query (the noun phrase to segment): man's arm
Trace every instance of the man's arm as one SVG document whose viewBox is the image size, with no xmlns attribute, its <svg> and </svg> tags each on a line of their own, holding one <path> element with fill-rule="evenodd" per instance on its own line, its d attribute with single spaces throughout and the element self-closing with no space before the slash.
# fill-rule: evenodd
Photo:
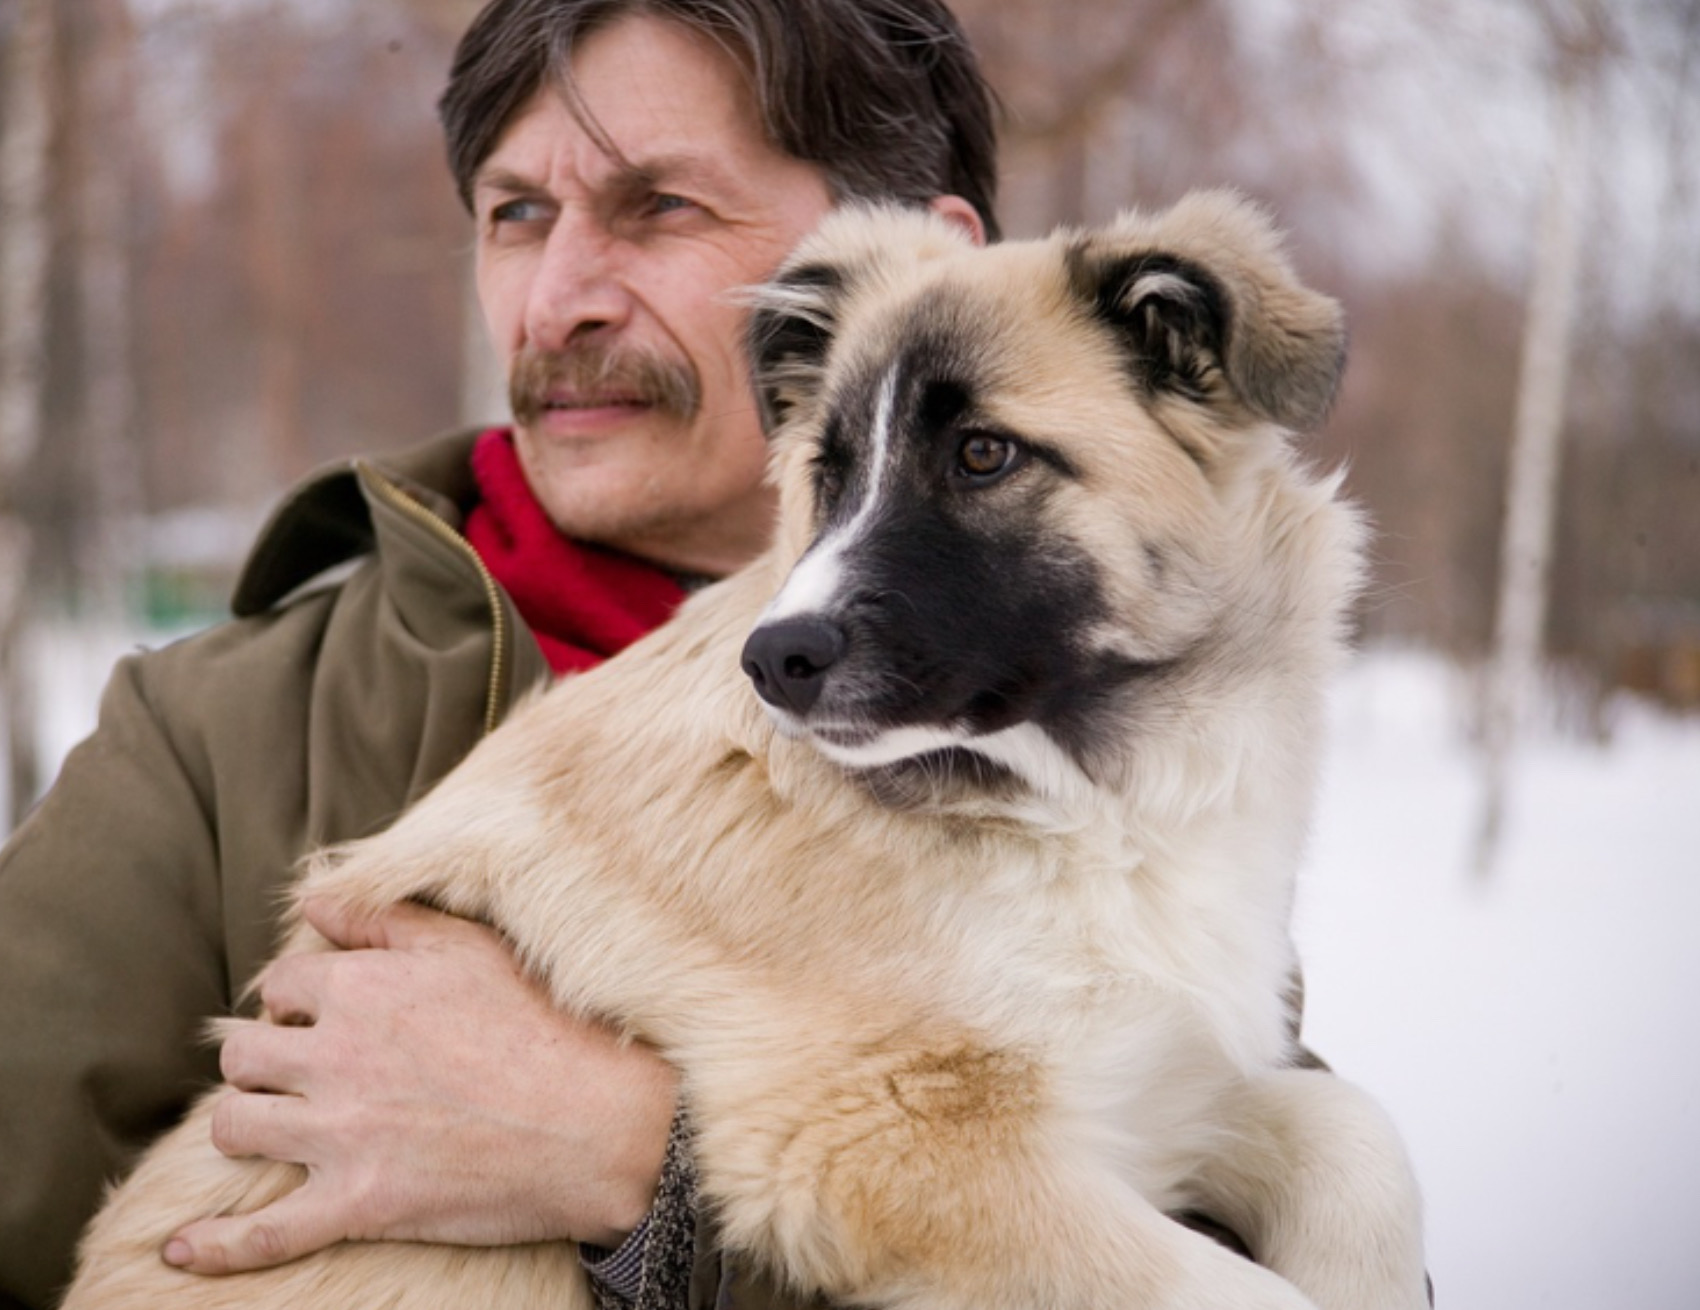
<svg viewBox="0 0 1700 1310">
<path fill-rule="evenodd" d="M 0 1161 L 0 1302 L 46 1308 L 70 1275 L 75 1244 L 107 1181 L 119 1175 L 143 1146 L 177 1119 L 189 1097 L 216 1074 L 215 1056 L 200 1039 L 203 1021 L 227 1005 L 214 835 L 188 772 L 148 706 L 138 661 L 127 661 L 116 670 L 103 701 L 100 729 L 70 756 L 53 791 L 0 851 Z"/>
<path fill-rule="evenodd" d="M 154 706 L 175 701 L 177 676 L 149 656 L 120 665 L 103 700 L 101 727 L 68 760 L 53 791 L 0 854 L 0 1158 L 7 1162 L 0 1194 L 0 1306 L 46 1308 L 70 1277 L 76 1242 L 108 1182 L 122 1176 L 137 1154 L 180 1116 L 191 1096 L 217 1080 L 217 1056 L 202 1040 L 205 1020 L 228 1012 L 231 989 L 242 982 L 232 932 L 267 938 L 270 908 L 293 855 L 279 851 L 272 882 L 236 894 L 229 883 L 230 838 L 220 827 L 214 774 L 194 732 L 169 732 Z M 521 1205 L 553 1234 L 614 1239 L 644 1212 L 672 1112 L 672 1073 L 652 1055 L 527 1001 L 535 997 L 495 938 L 461 922 L 443 927 L 462 950 L 441 947 L 411 957 L 415 970 L 463 968 L 477 954 L 486 956 L 481 979 L 438 985 L 431 1033 L 410 1046 L 372 1031 L 344 1045 L 390 1062 L 398 1134 L 414 1123 L 425 1146 L 392 1135 L 396 1159 L 424 1167 L 432 1150 L 507 1160 L 508 1210 L 477 1217 L 464 1207 L 455 1223 L 496 1235 Z M 621 1113 L 652 1109 L 650 1156 L 630 1175 L 594 1151 L 514 1150 L 511 1142 L 539 1141 L 517 1120 L 504 1156 L 488 1123 L 483 1146 L 457 1139 L 428 1108 L 445 1066 L 425 1042 L 476 1028 L 459 1050 L 464 1070 L 477 1070 L 488 1091 L 521 1100 L 545 1083 L 562 1116 L 550 1140 L 559 1146 L 575 1131 L 598 1148 L 643 1152 L 644 1132 L 626 1138 L 599 1117 L 617 1097 Z M 361 1185 L 368 1200 L 410 1195 L 405 1175 L 371 1173 Z M 356 1210 L 313 1230 L 326 1241 L 347 1233 L 384 1231 Z M 429 1197 L 417 1196 L 383 1217 L 398 1224 L 431 1212 Z M 262 804 L 274 800 L 290 773 L 276 750 L 262 751 L 279 775 Z M 409 1095 L 400 1084 L 411 1076 L 427 1090 Z M 319 1037 L 346 1031 L 334 1022 Z"/>
</svg>

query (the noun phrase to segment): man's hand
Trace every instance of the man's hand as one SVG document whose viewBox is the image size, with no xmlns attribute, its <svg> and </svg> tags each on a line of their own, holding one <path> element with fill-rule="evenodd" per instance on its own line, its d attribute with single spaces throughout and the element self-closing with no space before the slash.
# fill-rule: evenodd
<svg viewBox="0 0 1700 1310">
<path fill-rule="evenodd" d="M 412 905 L 397 906 L 375 920 L 351 922 L 326 903 L 313 903 L 306 914 L 312 925 L 344 951 L 281 958 L 264 975 L 260 999 L 275 1024 L 253 1023 L 228 1037 L 221 1056 L 222 1074 L 236 1088 L 214 1110 L 213 1142 L 227 1157 L 259 1156 L 306 1165 L 310 1177 L 302 1187 L 254 1214 L 202 1220 L 183 1228 L 165 1247 L 166 1262 L 200 1273 L 225 1273 L 274 1266 L 342 1240 L 389 1239 L 484 1245 L 567 1238 L 613 1246 L 642 1220 L 651 1203 L 676 1102 L 677 1074 L 652 1051 L 555 1011 L 540 988 L 522 976 L 500 936 L 480 926 Z"/>
</svg>

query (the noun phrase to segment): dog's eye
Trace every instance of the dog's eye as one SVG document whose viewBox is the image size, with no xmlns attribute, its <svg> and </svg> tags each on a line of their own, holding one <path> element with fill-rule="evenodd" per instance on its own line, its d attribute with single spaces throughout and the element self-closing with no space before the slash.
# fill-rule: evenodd
<svg viewBox="0 0 1700 1310">
<path fill-rule="evenodd" d="M 977 432 L 966 435 L 959 444 L 957 452 L 957 475 L 971 482 L 982 483 L 993 480 L 1012 470 L 1018 462 L 1019 448 L 1015 442 L 992 434 Z"/>
</svg>

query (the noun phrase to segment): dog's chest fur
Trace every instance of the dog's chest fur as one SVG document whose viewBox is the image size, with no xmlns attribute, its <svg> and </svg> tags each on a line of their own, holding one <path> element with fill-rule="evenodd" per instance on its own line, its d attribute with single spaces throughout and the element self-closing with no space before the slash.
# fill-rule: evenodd
<svg viewBox="0 0 1700 1310">
<path fill-rule="evenodd" d="M 701 732 L 634 724 L 617 753 L 640 761 L 665 748 L 676 763 L 664 776 L 613 773 L 589 789 L 585 777 L 620 767 L 563 697 L 510 730 L 581 742 L 577 769 L 502 784 L 513 803 L 492 811 L 490 778 L 474 791 L 459 831 L 486 825 L 510 846 L 517 828 L 539 820 L 572 837 L 551 878 L 534 880 L 535 898 L 505 911 L 543 939 L 570 934 L 576 946 L 546 968 L 563 1002 L 620 1018 L 630 1031 L 676 1054 L 686 1069 L 715 1067 L 728 1033 L 736 1034 L 738 1061 L 788 1067 L 844 1065 L 856 1051 L 892 1042 L 947 1049 L 963 1044 L 1021 1052 L 1041 1066 L 1062 1068 L 1147 1130 L 1170 1114 L 1165 1085 L 1129 1066 L 1195 1069 L 1200 1080 L 1281 1061 L 1288 1036 L 1279 998 L 1291 963 L 1284 925 L 1285 891 L 1232 857 L 1234 830 L 1205 815 L 1182 835 L 1135 832 L 1107 795 L 1096 814 L 1071 811 L 1057 801 L 963 809 L 960 815 L 891 810 L 802 741 L 781 737 L 743 701 L 702 704 Z M 750 618 L 727 597 L 690 609 L 654 640 L 671 650 L 592 675 L 608 694 L 680 695 L 731 654 Z M 452 904 L 477 884 L 464 870 L 440 894 Z M 756 607 L 768 588 L 754 579 L 744 603 Z M 1194 1105 L 1171 1107 L 1177 1121 L 1198 1116 Z M 487 914 L 484 895 L 456 907 Z"/>
</svg>

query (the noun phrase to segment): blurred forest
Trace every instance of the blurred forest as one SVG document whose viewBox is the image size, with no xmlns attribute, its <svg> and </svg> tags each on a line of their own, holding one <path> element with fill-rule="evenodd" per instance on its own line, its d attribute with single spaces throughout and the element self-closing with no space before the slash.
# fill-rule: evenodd
<svg viewBox="0 0 1700 1310">
<path fill-rule="evenodd" d="M 1269 203 L 1290 229 L 1303 272 L 1348 305 L 1354 346 L 1346 387 L 1316 453 L 1348 474 L 1379 526 L 1376 583 L 1360 615 L 1366 637 L 1438 648 L 1474 666 L 1493 644 L 1513 431 L 1542 394 L 1558 441 L 1548 568 L 1532 564 L 1539 648 L 1588 699 L 1625 684 L 1693 708 L 1700 696 L 1700 0 L 959 0 L 957 6 L 1005 103 L 1005 223 L 1013 236 L 1171 201 L 1192 186 L 1230 183 Z M 459 422 L 504 416 L 469 294 L 470 227 L 452 192 L 432 111 L 455 37 L 478 6 L 471 0 L 0 0 L 0 675 L 27 621 L 116 611 L 166 621 L 214 613 L 268 502 L 309 467 L 342 454 L 409 443 Z"/>
</svg>

